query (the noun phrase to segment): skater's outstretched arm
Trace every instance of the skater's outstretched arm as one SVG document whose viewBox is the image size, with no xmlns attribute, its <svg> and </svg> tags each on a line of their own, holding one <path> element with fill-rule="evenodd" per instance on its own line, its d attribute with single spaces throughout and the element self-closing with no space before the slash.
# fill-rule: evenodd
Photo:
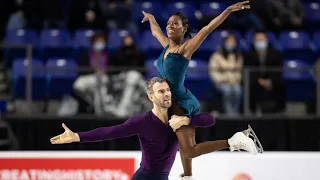
<svg viewBox="0 0 320 180">
<path fill-rule="evenodd" d="M 155 19 L 155 18 L 152 14 L 142 11 L 144 17 L 142 21 L 142 23 L 149 21 L 151 30 L 153 36 L 157 38 L 157 39 L 163 47 L 165 47 L 169 44 L 169 40 L 168 39 L 163 33 L 160 27 Z"/>
<path fill-rule="evenodd" d="M 119 125 L 94 129 L 90 131 L 76 133 L 72 131 L 64 124 L 62 124 L 63 128 L 64 128 L 65 132 L 61 134 L 50 139 L 51 143 L 54 144 L 62 144 L 76 142 L 93 142 L 105 140 L 109 140 L 119 138 L 130 137 L 128 136 L 138 135 L 142 126 L 142 124 L 143 116 L 137 116 L 129 119 L 124 123 Z"/>
<path fill-rule="evenodd" d="M 251 1 L 244 1 L 232 5 L 230 6 L 226 9 L 218 16 L 212 20 L 211 21 L 208 25 L 204 26 L 193 38 L 186 42 L 187 43 L 185 47 L 184 53 L 185 57 L 191 57 L 192 55 L 199 47 L 209 34 L 223 22 L 229 15 L 232 12 L 244 9 L 250 9 L 250 5 L 247 4 Z"/>
</svg>

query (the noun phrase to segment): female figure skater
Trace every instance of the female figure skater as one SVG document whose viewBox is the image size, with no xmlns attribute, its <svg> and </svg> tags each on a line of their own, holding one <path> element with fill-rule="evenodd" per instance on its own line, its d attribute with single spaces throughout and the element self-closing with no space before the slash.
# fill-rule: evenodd
<svg viewBox="0 0 320 180">
<path fill-rule="evenodd" d="M 163 34 L 161 29 L 152 14 L 141 12 L 145 15 L 141 23 L 149 21 L 151 30 L 154 37 L 156 37 L 164 48 L 157 62 L 157 69 L 160 76 L 166 78 L 169 83 L 173 98 L 173 104 L 171 108 L 173 114 L 189 116 L 191 115 L 198 114 L 200 110 L 200 105 L 197 99 L 189 90 L 184 87 L 184 81 L 189 62 L 193 54 L 199 47 L 209 34 L 225 20 L 231 12 L 246 9 L 250 9 L 249 1 L 244 1 L 232 5 L 225 9 L 221 14 L 211 21 L 208 25 L 204 27 L 193 37 L 187 18 L 180 12 L 176 13 L 169 18 L 166 28 L 168 38 Z M 198 144 L 195 141 L 195 129 L 189 126 L 184 126 L 175 131 L 179 141 L 179 145 L 184 172 L 183 176 L 192 176 L 191 159 L 208 153 L 223 149 L 230 148 L 231 151 L 249 148 L 236 145 L 232 142 L 235 139 L 245 139 L 250 134 L 254 134 L 251 128 L 250 128 L 242 133 L 237 133 L 233 136 L 239 136 L 228 139 L 230 140 L 209 141 Z M 263 149 L 258 147 L 257 147 L 257 150 L 251 153 L 256 154 Z M 258 141 L 257 137 L 254 135 L 254 141 Z M 189 36 L 190 40 L 186 41 L 184 39 Z"/>
</svg>

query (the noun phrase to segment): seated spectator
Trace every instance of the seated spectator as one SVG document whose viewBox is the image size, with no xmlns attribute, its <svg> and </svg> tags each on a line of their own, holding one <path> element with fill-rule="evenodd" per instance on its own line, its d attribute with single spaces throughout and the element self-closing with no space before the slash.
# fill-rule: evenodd
<svg viewBox="0 0 320 180">
<path fill-rule="evenodd" d="M 126 68 L 126 70 L 106 75 L 106 69 L 112 63 L 108 63 L 108 55 L 104 50 L 106 46 L 106 39 L 103 33 L 96 33 L 92 39 L 92 47 L 88 53 L 87 51 L 81 61 L 81 67 L 90 67 L 94 69 L 94 73 L 84 73 L 75 81 L 74 86 L 76 93 L 75 97 L 76 97 L 79 103 L 84 106 L 81 108 L 93 107 L 94 111 L 96 115 L 108 115 L 120 117 L 127 117 L 137 113 L 141 113 L 145 110 L 144 95 L 145 80 L 140 72 Z M 129 67 L 132 65 L 136 66 L 143 65 L 144 60 L 142 53 L 135 48 L 134 42 L 131 36 L 126 36 L 123 42 L 123 46 L 113 57 L 113 62 L 118 62 L 112 65 L 125 66 Z"/>
<path fill-rule="evenodd" d="M 130 35 L 128 35 L 124 37 L 122 41 L 122 45 L 120 49 L 111 57 L 111 62 L 110 62 L 112 66 L 119 67 L 127 66 L 128 67 L 138 67 L 143 68 L 144 66 L 144 62 L 145 60 L 143 52 L 138 49 L 134 41 L 134 38 Z"/>
<path fill-rule="evenodd" d="M 283 60 L 281 54 L 268 43 L 268 39 L 265 31 L 256 31 L 254 34 L 254 40 L 251 49 L 245 58 L 245 67 L 258 69 L 258 71 L 254 70 L 250 71 L 250 108 L 253 113 L 257 113 L 257 105 L 259 104 L 261 108 L 262 113 L 282 113 L 285 109 L 286 93 L 282 77 L 282 72 L 269 70 L 272 68 L 283 68 Z"/>
<path fill-rule="evenodd" d="M 92 46 L 88 53 L 86 51 L 80 61 L 80 67 L 90 67 L 94 69 L 94 73 L 80 72 L 81 76 L 74 82 L 74 88 L 77 93 L 81 96 L 82 100 L 92 105 L 95 104 L 95 111 L 99 111 L 97 107 L 98 105 L 102 106 L 101 102 L 96 102 L 98 101 L 96 98 L 92 97 L 96 92 L 99 87 L 106 87 L 106 85 L 109 80 L 106 71 L 108 63 L 108 55 L 106 51 L 105 52 L 106 46 L 106 39 L 105 34 L 101 32 L 97 32 L 92 38 Z M 107 93 L 105 89 L 102 93 Z M 101 101 L 101 96 L 100 99 Z"/>
<path fill-rule="evenodd" d="M 283 28 L 290 29 L 301 28 L 303 24 L 304 12 L 304 8 L 300 0 L 270 0 L 267 7 L 269 17 L 272 21 L 274 25 L 277 29 L 281 29 Z"/>
<path fill-rule="evenodd" d="M 216 87 L 221 91 L 223 98 L 224 111 L 225 111 L 227 115 L 233 116 L 238 114 L 241 101 L 242 88 L 241 87 L 241 73 L 243 62 L 242 56 L 239 50 L 235 36 L 231 34 L 224 39 L 222 47 L 215 52 L 211 57 L 209 63 L 210 75 L 214 82 Z"/>
<path fill-rule="evenodd" d="M 141 102 L 141 97 L 143 97 L 145 81 L 143 75 L 146 73 L 131 69 L 134 68 L 144 68 L 144 61 L 145 61 L 143 52 L 138 49 L 134 41 L 134 38 L 130 35 L 126 35 L 123 39 L 121 48 L 111 57 L 110 65 L 114 67 L 122 67 L 123 70 L 116 74 L 112 78 L 115 85 L 118 85 L 113 89 L 121 89 L 119 96 L 119 103 L 117 107 L 117 116 L 123 117 L 133 115 L 138 107 L 140 106 Z"/>
</svg>

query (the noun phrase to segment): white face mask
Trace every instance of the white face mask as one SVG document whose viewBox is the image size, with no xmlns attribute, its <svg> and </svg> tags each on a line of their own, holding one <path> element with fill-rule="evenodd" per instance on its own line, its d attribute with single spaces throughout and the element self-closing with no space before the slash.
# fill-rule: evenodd
<svg viewBox="0 0 320 180">
<path fill-rule="evenodd" d="M 267 43 L 263 41 L 258 41 L 254 43 L 254 45 L 257 51 L 258 50 L 265 50 L 267 47 Z"/>
<path fill-rule="evenodd" d="M 94 50 L 98 51 L 102 51 L 105 47 L 105 44 L 103 43 L 95 43 L 93 47 L 94 49 Z"/>
</svg>

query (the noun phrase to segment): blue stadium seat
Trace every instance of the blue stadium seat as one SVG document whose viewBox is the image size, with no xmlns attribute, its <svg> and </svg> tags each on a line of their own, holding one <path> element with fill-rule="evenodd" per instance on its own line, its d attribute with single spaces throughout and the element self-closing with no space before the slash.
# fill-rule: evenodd
<svg viewBox="0 0 320 180">
<path fill-rule="evenodd" d="M 95 32 L 95 30 L 85 29 L 87 30 L 83 29 L 82 30 L 78 30 L 75 32 L 74 43 L 74 48 L 90 48 L 91 43 L 90 41 Z"/>
<path fill-rule="evenodd" d="M 17 59 L 13 61 L 12 73 L 13 93 L 15 98 L 26 98 L 25 94 L 26 92 L 26 71 L 29 64 L 28 60 L 24 59 Z M 46 90 L 45 71 L 44 66 L 41 60 L 37 59 L 32 59 L 32 95 L 33 99 L 42 99 L 46 97 Z"/>
<path fill-rule="evenodd" d="M 194 21 L 196 19 L 195 14 L 196 7 L 193 3 L 189 2 L 175 2 L 173 3 L 168 3 L 166 7 L 168 14 L 168 18 L 173 14 L 176 12 L 180 11 L 181 12 L 189 19 L 187 20 Z"/>
<path fill-rule="evenodd" d="M 308 34 L 305 32 L 291 31 L 289 32 L 284 32 L 280 33 L 280 37 L 281 43 L 285 51 L 288 50 L 302 50 L 309 49 L 310 47 L 310 38 Z"/>
<path fill-rule="evenodd" d="M 34 49 L 36 49 L 39 42 L 39 38 L 34 30 L 26 29 L 18 29 L 16 30 L 8 30 L 5 37 L 4 42 L 5 45 L 14 46 L 22 45 L 26 45 L 28 44 L 33 45 L 33 50 L 32 53 L 34 58 L 39 53 Z M 12 62 L 13 60 L 18 58 L 22 58 L 26 56 L 26 49 L 24 48 L 4 48 L 5 50 L 5 58 L 7 61 L 5 62 L 5 66 L 9 68 L 10 67 L 12 66 Z"/>
<path fill-rule="evenodd" d="M 139 41 L 136 39 L 138 38 L 136 33 L 132 31 L 121 29 L 115 29 L 111 31 L 108 36 L 108 45 L 110 50 L 113 51 L 117 50 L 121 45 L 123 37 L 127 35 L 127 34 L 131 34 L 135 40 L 136 44 L 137 42 L 139 46 Z"/>
<path fill-rule="evenodd" d="M 76 61 L 72 59 L 60 59 L 56 58 L 58 59 L 50 59 L 48 60 L 46 65 L 47 71 L 47 90 L 51 99 L 54 98 L 61 98 L 63 95 L 72 93 L 73 89 L 73 84 L 77 77 L 78 77 L 77 66 L 78 68 Z"/>
<path fill-rule="evenodd" d="M 318 2 L 308 2 L 310 3 L 305 3 L 304 5 L 306 18 L 307 20 L 316 21 L 320 22 L 320 3 Z"/>
<path fill-rule="evenodd" d="M 207 78 L 209 77 L 208 72 L 208 62 L 204 60 L 198 59 L 194 59 L 190 61 L 187 73 L 187 79 L 202 79 Z"/>
<path fill-rule="evenodd" d="M 239 41 L 243 38 L 242 37 L 240 33 L 236 31 L 221 30 L 218 30 L 214 31 L 210 36 L 209 34 L 208 40 L 211 40 L 213 43 L 213 50 L 215 50 L 222 45 L 223 41 L 223 40 L 229 33 L 233 33 L 235 35 L 239 45 Z"/>
<path fill-rule="evenodd" d="M 164 49 L 157 39 L 153 36 L 150 30 L 149 31 L 145 31 L 142 35 L 141 39 L 142 41 L 141 46 L 142 44 L 142 50 L 143 48 L 144 52 L 148 58 L 157 58 L 163 50 Z"/>
<path fill-rule="evenodd" d="M 316 31 L 320 29 L 320 2 L 315 2 L 316 1 L 312 2 L 305 2 L 304 4 L 305 12 L 304 10 L 305 15 L 304 22 L 304 29 L 313 32 L 311 31 Z"/>
<path fill-rule="evenodd" d="M 191 61 L 190 61 L 186 77 L 185 84 L 186 87 L 200 100 L 205 100 L 208 95 L 208 90 L 211 86 L 209 77 L 208 72 L 208 62 L 200 59 L 195 59 Z"/>
<path fill-rule="evenodd" d="M 26 29 L 20 29 L 16 30 L 8 30 L 6 34 L 5 40 L 5 44 L 10 45 L 20 45 L 29 44 L 36 45 L 38 42 L 38 38 L 36 33 L 34 30 Z"/>
<path fill-rule="evenodd" d="M 95 30 L 85 29 L 80 29 L 82 30 L 77 30 L 75 33 L 73 44 L 74 50 L 74 54 L 72 55 L 76 58 L 74 59 L 79 59 L 79 57 L 83 51 L 90 48 L 91 44 L 91 39 L 95 32 Z"/>
<path fill-rule="evenodd" d="M 222 12 L 227 8 L 227 5 L 223 3 L 216 1 L 215 2 L 201 3 L 200 7 L 200 11 L 203 15 L 210 16 L 216 16 L 220 14 Z"/>
<path fill-rule="evenodd" d="M 285 57 L 289 59 L 304 59 L 308 61 L 314 62 L 315 60 L 314 53 L 311 48 L 311 43 L 309 35 L 305 32 L 299 31 L 301 32 L 295 31 L 292 31 L 288 32 L 284 32 L 280 33 L 280 38 L 281 46 L 282 46 Z"/>
<path fill-rule="evenodd" d="M 196 52 L 194 53 L 193 57 L 198 59 L 202 59 L 208 61 L 211 55 L 214 51 L 214 45 L 210 38 L 207 38 L 200 46 Z"/>
<path fill-rule="evenodd" d="M 162 8 L 160 3 L 159 2 L 145 1 L 146 2 L 136 3 L 134 5 L 135 10 L 133 12 L 133 16 L 132 14 L 133 20 L 140 23 L 144 16 L 143 17 L 142 11 L 144 11 L 153 15 L 154 15 L 157 20 L 159 20 L 164 17 L 161 16 L 162 12 Z"/>
<path fill-rule="evenodd" d="M 318 32 L 313 33 L 313 39 L 312 37 L 313 41 L 315 48 L 318 52 L 318 57 L 320 54 L 320 31 Z"/>
<path fill-rule="evenodd" d="M 284 66 L 284 70 L 285 70 L 283 75 L 285 80 L 307 80 L 305 81 L 311 80 L 313 79 L 313 75 L 307 70 L 313 67 L 312 66 L 312 65 L 305 62 L 306 61 L 300 60 L 291 59 L 289 60 L 285 60 Z"/>
<path fill-rule="evenodd" d="M 43 50 L 44 55 L 44 59 L 54 58 L 61 57 L 68 57 L 72 56 L 72 50 L 71 39 L 69 31 L 65 30 L 51 29 L 46 29 L 48 30 L 43 30 L 41 33 L 41 43 Z"/>
<path fill-rule="evenodd" d="M 315 98 L 316 93 L 315 92 L 315 81 L 313 76 L 310 71 L 307 70 L 313 67 L 312 66 L 311 64 L 307 64 L 306 61 L 300 60 L 289 59 L 284 61 L 284 69 L 283 78 L 284 78 L 287 90 L 287 95 L 288 101 L 294 102 L 298 102 L 311 100 Z"/>
<path fill-rule="evenodd" d="M 145 64 L 147 70 L 146 77 L 148 79 L 152 78 L 153 77 L 158 76 L 157 69 L 156 65 L 157 59 L 148 59 Z"/>
</svg>

